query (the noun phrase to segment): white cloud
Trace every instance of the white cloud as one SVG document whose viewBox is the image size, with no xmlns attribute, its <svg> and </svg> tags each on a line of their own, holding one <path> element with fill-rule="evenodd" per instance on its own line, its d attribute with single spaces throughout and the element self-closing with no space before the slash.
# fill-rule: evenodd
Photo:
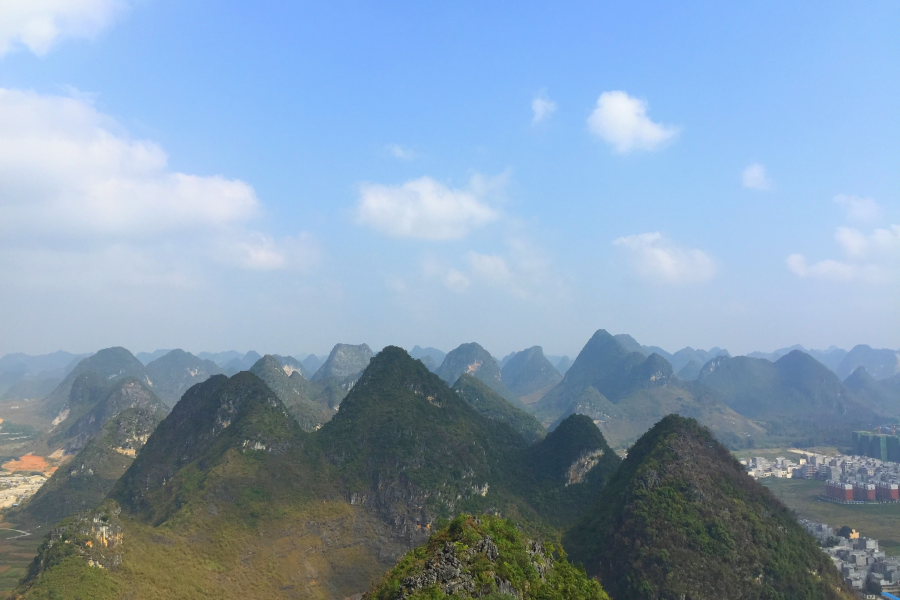
<svg viewBox="0 0 900 600">
<path fill-rule="evenodd" d="M 866 235 L 856 229 L 845 227 L 838 227 L 835 233 L 835 239 L 841 247 L 845 254 L 851 257 L 859 257 L 863 256 L 867 253 L 870 243 Z"/>
<path fill-rule="evenodd" d="M 113 119 L 99 112 L 86 99 L 40 95 L 30 92 L 0 89 L 0 247 L 7 250 L 25 247 L 53 246 L 59 251 L 80 253 L 88 247 L 151 247 L 176 246 L 201 258 L 209 255 L 245 269 L 305 267 L 318 254 L 309 237 L 277 240 L 248 228 L 248 224 L 262 213 L 262 207 L 252 187 L 243 181 L 217 176 L 197 176 L 169 170 L 165 152 L 153 142 L 131 139 Z"/>
<path fill-rule="evenodd" d="M 18 45 L 24 46 L 35 54 L 40 55 L 47 53 L 58 40 L 66 38 L 91 38 L 110 25 L 114 17 L 125 5 L 124 0 L 3 0 L 0 4 L 0 57 Z"/>
<path fill-rule="evenodd" d="M 769 191 L 772 187 L 772 183 L 767 174 L 765 166 L 759 163 L 752 163 L 743 170 L 742 177 L 742 183 L 744 187 L 761 191 Z"/>
<path fill-rule="evenodd" d="M 881 214 L 881 207 L 875 200 L 851 195 L 839 194 L 834 197 L 833 201 L 846 209 L 847 218 L 857 221 L 871 221 L 877 219 Z"/>
<path fill-rule="evenodd" d="M 532 123 L 535 124 L 544 120 L 557 110 L 557 104 L 548 98 L 545 91 L 543 89 L 532 101 L 531 106 L 533 113 Z"/>
<path fill-rule="evenodd" d="M 835 234 L 835 239 L 845 256 L 844 260 L 828 259 L 809 264 L 805 256 L 801 254 L 792 254 L 787 259 L 788 269 L 797 276 L 835 282 L 849 282 L 860 281 L 874 283 L 883 282 L 895 279 L 900 269 L 900 225 L 893 225 L 886 228 L 876 228 L 869 235 L 855 228 L 837 227 Z"/>
<path fill-rule="evenodd" d="M 222 227 L 247 220 L 259 213 L 260 205 L 253 189 L 246 183 L 217 176 L 202 177 L 169 171 L 166 167 L 167 157 L 160 147 L 151 142 L 132 140 L 116 132 L 117 124 L 85 102 L 76 99 L 10 90 L 0 90 L 0 231 L 5 235 L 30 234 L 36 230 L 64 235 L 149 236 L 174 230 L 201 227 Z"/>
<path fill-rule="evenodd" d="M 388 151 L 396 158 L 402 160 L 412 160 L 416 158 L 417 154 L 413 151 L 398 144 L 391 144 L 387 146 Z"/>
<path fill-rule="evenodd" d="M 647 117 L 647 102 L 630 96 L 625 91 L 612 91 L 601 93 L 596 107 L 587 120 L 589 130 L 612 146 L 617 153 L 628 153 L 634 150 L 654 150 L 676 137 L 680 130 L 678 127 L 655 123 Z"/>
<path fill-rule="evenodd" d="M 787 258 L 786 263 L 790 271 L 802 278 L 809 278 L 835 282 L 847 282 L 860 281 L 877 282 L 884 281 L 887 276 L 879 266 L 868 264 L 858 264 L 828 259 L 809 264 L 804 256 L 800 254 L 792 254 Z"/>
<path fill-rule="evenodd" d="M 900 225 L 893 225 L 887 228 L 876 228 L 868 235 L 855 228 L 841 227 L 836 229 L 835 239 L 849 258 L 885 258 L 900 255 Z"/>
<path fill-rule="evenodd" d="M 667 240 L 658 232 L 654 232 L 621 237 L 613 241 L 614 245 L 625 248 L 630 252 L 632 265 L 643 278 L 656 283 L 681 284 L 707 281 L 716 275 L 717 269 L 714 259 L 699 249 L 687 249 L 676 246 Z"/>
<path fill-rule="evenodd" d="M 491 180 L 475 176 L 466 189 L 451 189 L 429 177 L 424 177 L 398 185 L 364 184 L 360 186 L 360 197 L 356 212 L 357 222 L 392 237 L 432 240 L 449 240 L 463 238 L 472 230 L 483 226 L 499 218 L 499 212 L 486 203 L 487 199 L 498 192 L 497 178 Z"/>
</svg>

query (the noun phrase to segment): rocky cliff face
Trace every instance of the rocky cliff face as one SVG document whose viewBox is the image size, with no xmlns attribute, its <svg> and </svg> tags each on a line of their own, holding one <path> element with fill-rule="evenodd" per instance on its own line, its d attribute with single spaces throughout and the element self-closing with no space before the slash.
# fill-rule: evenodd
<svg viewBox="0 0 900 600">
<path fill-rule="evenodd" d="M 20 509 L 11 513 L 9 517 L 18 523 L 47 526 L 82 511 L 90 510 L 99 505 L 132 463 L 158 424 L 165 416 L 165 410 L 144 406 L 136 406 L 122 411 L 107 421 L 103 426 L 69 462 L 58 469 L 33 497 Z"/>
<path fill-rule="evenodd" d="M 446 355 L 440 367 L 434 372 L 449 385 L 453 385 L 462 374 L 468 374 L 483 382 L 500 395 L 508 400 L 519 403 L 519 397 L 508 389 L 503 381 L 499 364 L 493 356 L 477 343 L 467 343 L 461 345 Z"/>
<path fill-rule="evenodd" d="M 78 379 L 73 386 L 69 406 L 72 411 L 67 418 L 57 426 L 57 432 L 47 441 L 51 448 L 61 444 L 66 454 L 75 454 L 85 446 L 92 437 L 100 431 L 104 424 L 120 413 L 129 409 L 140 409 L 152 414 L 158 412 L 165 414 L 168 410 L 167 406 L 161 402 L 145 383 L 135 378 L 122 379 L 110 386 L 81 386 L 90 375 L 86 374 Z M 86 412 L 80 410 L 89 407 Z"/>
<path fill-rule="evenodd" d="M 336 344 L 325 363 L 316 371 L 312 378 L 313 382 L 328 379 L 345 379 L 358 377 L 368 365 L 373 356 L 371 349 L 365 344 L 358 345 L 342 344 Z"/>
<path fill-rule="evenodd" d="M 523 599 L 554 598 L 608 600 L 600 585 L 589 580 L 562 557 L 554 557 L 554 547 L 523 536 L 511 522 L 487 515 L 476 517 L 461 515 L 431 537 L 427 544 L 410 552 L 395 568 L 388 572 L 381 583 L 363 597 L 367 600 L 391 600 L 452 598 L 511 597 Z"/>
<path fill-rule="evenodd" d="M 298 371 L 283 365 L 273 356 L 267 354 L 251 367 L 250 372 L 256 375 L 275 393 L 304 431 L 312 432 L 318 429 L 334 415 L 334 411 L 324 397 L 324 390 L 322 384 L 310 382 Z"/>
<path fill-rule="evenodd" d="M 84 373 L 93 372 L 101 380 L 110 383 L 126 377 L 133 377 L 146 383 L 149 381 L 143 365 L 126 348 L 114 347 L 99 351 L 95 354 L 79 362 L 76 366 L 54 390 L 42 402 L 46 414 L 51 418 L 55 418 L 64 410 L 69 399 L 69 394 L 76 379 Z"/>
</svg>

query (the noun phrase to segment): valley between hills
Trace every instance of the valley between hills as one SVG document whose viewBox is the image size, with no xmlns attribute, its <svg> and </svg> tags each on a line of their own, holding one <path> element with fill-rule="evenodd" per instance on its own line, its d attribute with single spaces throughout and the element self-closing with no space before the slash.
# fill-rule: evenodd
<svg viewBox="0 0 900 600">
<path fill-rule="evenodd" d="M 851 432 L 900 422 L 900 378 L 895 351 L 786 349 L 770 355 L 733 356 L 721 349 L 669 352 L 599 329 L 574 359 L 547 356 L 539 345 L 498 359 L 477 343 L 464 344 L 446 354 L 433 348 L 371 350 L 367 345 L 337 344 L 327 357 L 169 351 L 135 355 L 120 346 L 85 355 L 6 356 L 0 359 L 0 444 L 7 496 L 0 539 L 0 587 L 13 598 L 680 598 L 852 598 L 854 594 L 788 508 L 808 502 L 750 479 L 732 455 L 772 448 L 850 445 Z"/>
</svg>

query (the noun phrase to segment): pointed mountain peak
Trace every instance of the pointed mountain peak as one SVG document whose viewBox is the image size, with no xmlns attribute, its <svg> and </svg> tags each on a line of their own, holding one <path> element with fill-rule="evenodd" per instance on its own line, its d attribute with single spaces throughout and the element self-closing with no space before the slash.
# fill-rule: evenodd
<svg viewBox="0 0 900 600">
<path fill-rule="evenodd" d="M 320 391 L 315 384 L 311 383 L 297 370 L 293 370 L 289 377 L 288 372 L 277 358 L 271 355 L 266 355 L 258 360 L 251 368 L 250 372 L 259 377 L 278 397 L 303 430 L 309 432 L 314 431 L 333 416 L 333 411 L 320 396 Z"/>
<path fill-rule="evenodd" d="M 189 389 L 172 411 L 153 433 L 133 464 L 117 483 L 110 495 L 131 512 L 151 522 L 162 522 L 183 504 L 176 487 L 165 485 L 187 465 L 194 464 L 203 471 L 221 460 L 227 451 L 261 450 L 279 455 L 289 449 L 302 432 L 273 391 L 255 374 L 245 371 L 228 378 L 223 375 L 217 375 Z"/>
<path fill-rule="evenodd" d="M 320 368 L 313 375 L 312 380 L 317 381 L 332 378 L 344 379 L 357 377 L 368 365 L 373 356 L 373 352 L 367 344 L 353 345 L 340 343 L 335 345 L 329 356 Z"/>
<path fill-rule="evenodd" d="M 138 378 L 128 377 L 112 382 L 98 380 L 96 374 L 88 372 L 78 377 L 73 385 L 69 403 L 64 414 L 68 416 L 56 426 L 54 435 L 47 440 L 48 445 L 57 448 L 62 447 L 66 454 L 74 454 L 86 445 L 89 439 L 99 431 L 105 423 L 123 411 L 134 408 L 138 408 L 153 412 L 167 412 L 168 408 L 154 393 L 148 385 Z"/>
<path fill-rule="evenodd" d="M 663 357 L 656 353 L 651 353 L 643 364 L 646 365 L 648 369 L 654 369 L 662 371 L 667 375 L 672 375 L 672 365 Z"/>
<path fill-rule="evenodd" d="M 421 361 L 414 359 L 402 348 L 395 346 L 387 346 L 372 358 L 347 397 L 341 404 L 338 415 L 345 415 L 358 409 L 360 403 L 367 403 L 373 401 L 382 402 L 390 400 L 388 395 L 381 396 L 381 392 L 407 390 L 440 406 L 439 396 L 452 396 L 446 385 L 423 365 Z"/>
<path fill-rule="evenodd" d="M 524 440 L 530 443 L 542 439 L 546 434 L 545 429 L 534 416 L 526 412 L 501 396 L 486 384 L 469 374 L 462 374 L 452 388 L 457 394 L 480 414 L 488 419 L 506 423 L 522 436 Z"/>
<path fill-rule="evenodd" d="M 80 361 L 66 377 L 43 401 L 45 414 L 52 417 L 57 417 L 64 408 L 68 400 L 74 381 L 81 375 L 88 372 L 94 372 L 102 381 L 111 382 L 124 377 L 133 376 L 150 383 L 143 364 L 126 349 L 121 347 L 112 347 L 100 351 Z"/>
<path fill-rule="evenodd" d="M 584 415 L 574 414 L 566 418 L 539 444 L 529 448 L 531 466 L 540 479 L 564 479 L 566 485 L 580 483 L 586 474 L 605 455 L 617 465 L 619 460 L 592 419 Z"/>
<path fill-rule="evenodd" d="M 286 375 L 283 370 L 282 365 L 273 355 L 267 354 L 258 359 L 251 368 L 250 371 L 256 373 L 259 371 L 280 371 L 281 373 Z"/>
<path fill-rule="evenodd" d="M 169 406 L 174 406 L 188 388 L 197 383 L 204 381 L 213 375 L 221 373 L 219 366 L 211 360 L 205 360 L 183 350 L 177 349 L 171 351 L 146 365 L 146 373 L 155 393 Z"/>
<path fill-rule="evenodd" d="M 699 370 L 698 379 L 702 380 L 702 379 L 715 371 L 720 369 L 734 360 L 730 357 L 722 355 L 711 359 Z"/>
<path fill-rule="evenodd" d="M 524 397 L 533 394 L 537 395 L 536 400 L 563 378 L 545 356 L 540 345 L 515 353 L 504 366 L 501 372 L 504 384 L 517 396 Z"/>
<path fill-rule="evenodd" d="M 876 382 L 875 378 L 871 376 L 865 366 L 859 366 L 845 379 L 844 383 L 849 386 L 854 384 L 863 383 L 867 384 Z"/>
<path fill-rule="evenodd" d="M 692 419 L 669 414 L 646 433 L 633 445 L 621 467 L 613 474 L 594 505 L 563 539 L 572 559 L 582 562 L 590 576 L 598 575 L 614 598 L 719 598 L 727 600 L 750 597 L 802 597 L 829 599 L 850 599 L 850 594 L 829 558 L 795 520 L 791 512 L 764 487 L 749 477 L 729 451 L 714 439 L 710 431 Z"/>
<path fill-rule="evenodd" d="M 478 343 L 472 342 L 462 344 L 447 354 L 438 370 L 437 374 L 449 384 L 453 384 L 461 374 L 468 373 L 477 376 L 478 372 L 483 370 L 493 372 L 499 377 L 499 365 L 494 357 Z"/>
<path fill-rule="evenodd" d="M 461 345 L 446 355 L 444 361 L 435 372 L 442 379 L 450 386 L 464 373 L 472 375 L 489 386 L 500 395 L 511 401 L 518 401 L 518 396 L 509 390 L 503 381 L 499 364 L 493 356 L 479 344 L 472 342 Z"/>
</svg>

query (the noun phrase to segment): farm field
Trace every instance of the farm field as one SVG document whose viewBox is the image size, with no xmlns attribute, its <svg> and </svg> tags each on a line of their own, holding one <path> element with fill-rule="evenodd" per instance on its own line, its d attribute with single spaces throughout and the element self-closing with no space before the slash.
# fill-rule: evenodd
<svg viewBox="0 0 900 600">
<path fill-rule="evenodd" d="M 818 500 L 825 482 L 809 480 L 764 478 L 759 480 L 790 508 L 801 517 L 825 523 L 836 529 L 845 525 L 860 531 L 862 535 L 878 539 L 883 550 L 889 555 L 900 555 L 900 504 L 844 505 Z"/>
<path fill-rule="evenodd" d="M 36 555 L 38 547 L 42 540 L 42 534 L 22 536 L 22 533 L 16 530 L 16 526 L 6 522 L 0 522 L 0 598 L 4 597 L 16 587 Z"/>
</svg>

